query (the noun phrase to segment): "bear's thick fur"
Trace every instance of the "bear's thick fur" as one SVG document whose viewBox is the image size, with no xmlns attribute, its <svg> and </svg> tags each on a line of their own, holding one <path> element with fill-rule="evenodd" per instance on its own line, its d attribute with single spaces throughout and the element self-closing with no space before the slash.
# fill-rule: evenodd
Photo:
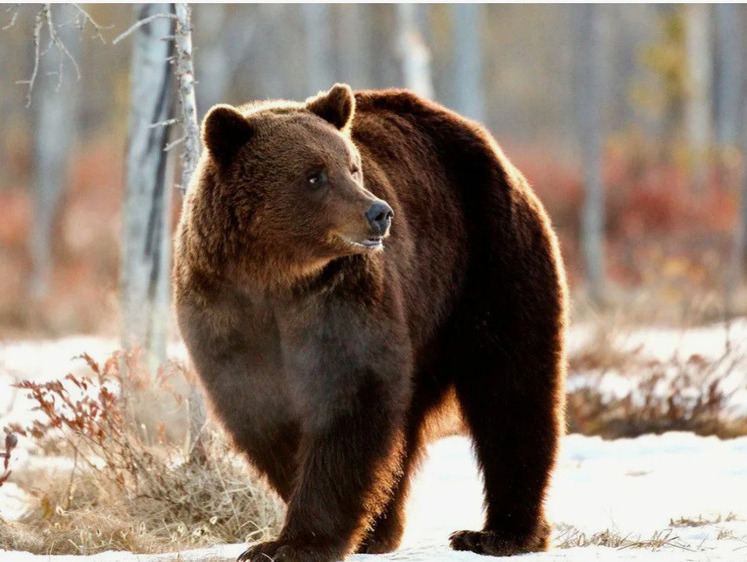
<svg viewBox="0 0 747 562">
<path fill-rule="evenodd" d="M 250 547 L 242 560 L 334 561 L 353 551 L 379 553 L 396 549 L 402 536 L 409 481 L 436 417 L 448 401 L 456 399 L 474 444 L 484 478 L 486 519 L 483 531 L 458 531 L 451 536 L 452 548 L 502 556 L 548 548 L 549 530 L 542 504 L 564 425 L 564 340 L 567 290 L 557 242 L 544 209 L 520 173 L 511 165 L 484 127 L 407 91 L 352 91 L 345 85 L 338 86 L 303 103 L 281 101 L 212 108 L 203 123 L 204 152 L 188 194 L 177 235 L 174 274 L 176 306 L 181 332 L 214 410 L 240 450 L 260 469 L 288 505 L 287 519 L 278 539 Z"/>
</svg>

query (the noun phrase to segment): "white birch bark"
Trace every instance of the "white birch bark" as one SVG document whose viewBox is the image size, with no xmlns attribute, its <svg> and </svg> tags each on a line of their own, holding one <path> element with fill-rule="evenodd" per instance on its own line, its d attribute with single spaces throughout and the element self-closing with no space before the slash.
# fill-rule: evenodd
<svg viewBox="0 0 747 562">
<path fill-rule="evenodd" d="M 166 187 L 166 175 L 168 127 L 157 124 L 168 120 L 171 106 L 170 69 L 171 42 L 165 39 L 173 35 L 173 20 L 160 18 L 153 20 L 137 29 L 134 42 L 131 77 L 129 131 L 126 164 L 126 183 L 123 210 L 123 224 L 121 286 L 122 343 L 126 350 L 138 346 L 144 351 L 148 365 L 153 370 L 166 359 L 166 339 L 169 318 L 170 240 L 170 208 L 171 192 Z M 144 4 L 136 8 L 139 21 L 167 9 L 166 5 Z"/>
<path fill-rule="evenodd" d="M 183 191 L 187 190 L 200 155 L 200 133 L 197 118 L 197 110 L 195 92 L 195 77 L 193 61 L 191 10 L 187 3 L 175 3 L 176 21 L 175 43 L 176 51 L 176 69 L 178 84 L 178 94 L 181 110 L 181 122 L 183 135 L 180 140 L 183 144 L 181 155 L 182 165 L 182 181 L 180 186 Z"/>
<path fill-rule="evenodd" d="M 200 153 L 200 134 L 197 119 L 197 112 L 195 92 L 195 76 L 193 62 L 191 11 L 187 3 L 175 3 L 177 21 L 175 37 L 178 91 L 181 110 L 182 138 L 183 146 L 181 154 L 182 168 L 182 178 L 181 189 L 185 191 L 189 188 Z M 204 431 L 206 424 L 206 410 L 204 397 L 198 384 L 194 382 L 190 386 L 189 405 L 189 425 L 188 456 L 192 462 L 203 462 L 206 458 Z"/>
</svg>

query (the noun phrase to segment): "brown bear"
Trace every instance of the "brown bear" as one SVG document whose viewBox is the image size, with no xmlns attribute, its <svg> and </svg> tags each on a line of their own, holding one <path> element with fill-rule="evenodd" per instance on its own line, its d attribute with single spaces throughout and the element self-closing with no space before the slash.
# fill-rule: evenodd
<svg viewBox="0 0 747 562">
<path fill-rule="evenodd" d="M 483 126 L 405 90 L 354 92 L 340 84 L 304 103 L 276 101 L 212 108 L 202 123 L 205 150 L 188 193 L 177 234 L 174 274 L 176 307 L 181 333 L 213 408 L 237 446 L 266 477 L 287 504 L 287 518 L 278 539 L 251 546 L 239 560 L 329 562 L 353 552 L 380 553 L 396 549 L 402 536 L 409 483 L 434 422 L 448 401 L 455 399 L 474 445 L 484 480 L 486 517 L 483 530 L 455 532 L 450 538 L 452 548 L 497 556 L 547 549 L 550 530 L 542 506 L 564 424 L 564 335 L 566 316 L 566 284 L 557 242 L 544 208 Z"/>
</svg>

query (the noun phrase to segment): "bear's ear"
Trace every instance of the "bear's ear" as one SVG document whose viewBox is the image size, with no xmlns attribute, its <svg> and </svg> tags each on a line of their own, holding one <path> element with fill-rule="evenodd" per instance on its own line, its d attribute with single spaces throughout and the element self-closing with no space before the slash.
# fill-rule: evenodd
<svg viewBox="0 0 747 562">
<path fill-rule="evenodd" d="M 342 130 L 348 127 L 352 120 L 355 109 L 355 98 L 349 85 L 337 83 L 326 93 L 321 93 L 315 97 L 309 98 L 306 102 L 306 109 L 317 115 L 330 123 L 338 129 Z"/>
<path fill-rule="evenodd" d="M 203 143 L 215 159 L 222 163 L 228 163 L 240 148 L 249 141 L 254 132 L 252 124 L 235 108 L 229 105 L 221 104 L 211 108 L 203 120 L 202 131 Z"/>
</svg>

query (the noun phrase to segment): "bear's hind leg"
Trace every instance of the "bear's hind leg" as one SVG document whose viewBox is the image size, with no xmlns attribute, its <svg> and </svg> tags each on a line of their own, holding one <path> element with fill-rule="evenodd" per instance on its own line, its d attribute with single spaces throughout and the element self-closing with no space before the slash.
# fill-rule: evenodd
<svg viewBox="0 0 747 562">
<path fill-rule="evenodd" d="M 544 496 L 555 461 L 557 444 L 563 429 L 558 407 L 561 398 L 558 386 L 554 353 L 549 349 L 536 349 L 533 355 L 512 357 L 504 345 L 497 345 L 493 354 L 478 354 L 477 349 L 463 355 L 462 378 L 457 380 L 457 394 L 473 440 L 484 479 L 487 514 L 484 532 L 461 531 L 451 536 L 451 544 L 455 550 L 468 550 L 484 554 L 505 555 L 544 550 L 548 547 L 550 527 L 545 520 L 543 509 Z M 500 360 L 500 349 L 508 352 Z"/>
<path fill-rule="evenodd" d="M 564 431 L 564 366 L 563 333 L 565 298 L 551 267 L 537 267 L 531 275 L 522 272 L 518 264 L 507 276 L 484 276 L 466 290 L 465 301 L 457 312 L 450 343 L 457 396 L 474 443 L 485 486 L 486 521 L 483 531 L 459 531 L 451 536 L 451 548 L 498 556 L 545 550 L 549 547 L 550 527 L 546 520 L 543 507 L 545 494 L 555 462 L 559 440 Z"/>
</svg>

